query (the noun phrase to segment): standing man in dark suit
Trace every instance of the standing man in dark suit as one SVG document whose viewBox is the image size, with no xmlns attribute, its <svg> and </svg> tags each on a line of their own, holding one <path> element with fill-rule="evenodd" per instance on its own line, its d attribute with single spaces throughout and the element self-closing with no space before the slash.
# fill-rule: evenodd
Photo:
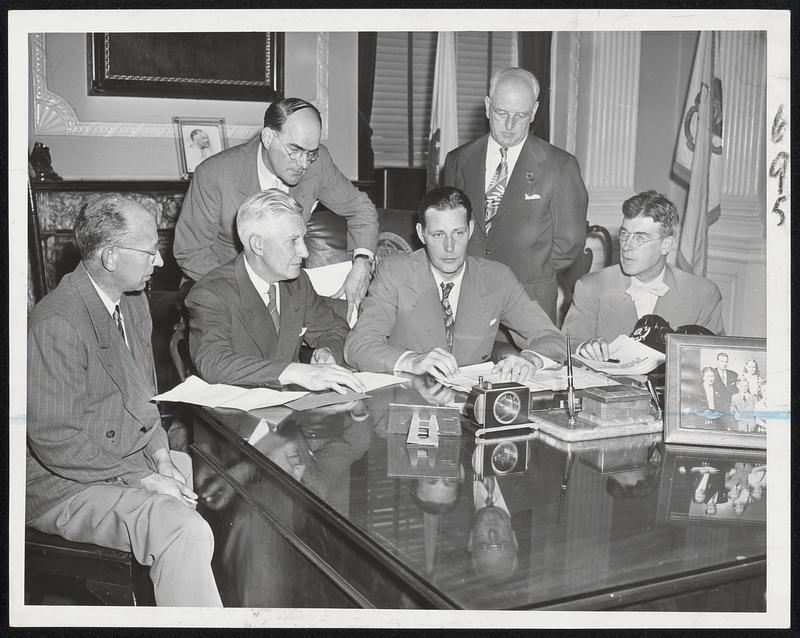
<svg viewBox="0 0 800 638">
<path fill-rule="evenodd" d="M 509 354 L 497 362 L 493 371 L 506 380 L 527 381 L 545 366 L 558 367 L 566 352 L 564 339 L 536 301 L 532 300 L 507 266 L 467 254 L 467 243 L 474 230 L 469 199 L 458 189 L 445 187 L 433 189 L 419 203 L 417 233 L 425 247 L 409 255 L 395 255 L 383 259 L 379 265 L 359 317 L 345 344 L 346 361 L 361 371 L 389 371 L 428 374 L 440 378 L 455 374 L 461 366 L 489 361 L 500 324 L 506 326 L 522 351 Z"/>
<path fill-rule="evenodd" d="M 717 354 L 717 365 L 715 369 L 715 376 L 714 380 L 715 392 L 719 394 L 720 400 L 719 410 L 726 412 L 730 412 L 731 402 L 732 396 L 738 392 L 737 381 L 738 383 L 738 374 L 734 371 L 728 369 L 729 358 L 727 353 L 721 352 Z"/>
<path fill-rule="evenodd" d="M 347 221 L 347 249 L 353 252 L 353 267 L 337 297 L 345 293 L 350 318 L 354 304 L 360 303 L 369 283 L 378 233 L 378 219 L 375 207 L 366 195 L 358 191 L 334 164 L 326 147 L 320 144 L 322 116 L 313 105 L 299 98 L 287 98 L 272 103 L 265 111 L 262 134 L 250 141 L 212 156 L 197 167 L 185 198 L 175 230 L 174 256 L 185 275 L 195 281 L 213 269 L 231 260 L 240 250 L 235 233 L 235 219 L 237 211 L 246 198 L 260 191 L 275 188 L 289 194 L 301 205 L 303 221 L 308 221 L 319 201 Z"/>
<path fill-rule="evenodd" d="M 240 206 L 236 219 L 237 229 L 245 251 L 206 275 L 192 287 L 185 301 L 189 313 L 191 357 L 201 375 L 207 382 L 256 385 L 296 384 L 312 390 L 334 389 L 344 394 L 345 387 L 362 392 L 363 385 L 352 373 L 340 366 L 344 340 L 350 328 L 315 292 L 307 275 L 302 271 L 301 262 L 308 254 L 304 240 L 305 226 L 300 205 L 290 196 L 278 189 L 270 189 L 251 196 Z M 299 348 L 303 341 L 314 348 L 310 365 L 298 363 Z"/>
<path fill-rule="evenodd" d="M 155 267 L 161 265 L 156 224 L 151 214 L 134 201 L 111 196 L 90 204 L 76 217 L 75 234 L 83 262 L 35 307 L 30 320 L 28 338 L 27 455 L 26 525 L 77 542 L 93 543 L 133 553 L 139 563 L 149 566 L 157 604 L 171 606 L 221 606 L 210 564 L 214 546 L 212 531 L 195 509 L 197 497 L 191 486 L 191 462 L 186 454 L 170 452 L 157 408 L 149 399 L 156 393 L 151 337 L 152 326 L 147 299 L 142 292 Z"/>
<path fill-rule="evenodd" d="M 588 196 L 575 157 L 530 134 L 529 128 L 538 107 L 539 84 L 534 75 L 522 68 L 508 68 L 495 73 L 491 78 L 489 95 L 485 99 L 486 114 L 490 125 L 489 133 L 450 152 L 445 161 L 444 184 L 464 190 L 475 207 L 476 230 L 469 243 L 469 254 L 499 261 L 509 266 L 533 299 L 537 300 L 551 319 L 555 322 L 557 292 L 556 273 L 569 267 L 584 247 Z"/>
</svg>

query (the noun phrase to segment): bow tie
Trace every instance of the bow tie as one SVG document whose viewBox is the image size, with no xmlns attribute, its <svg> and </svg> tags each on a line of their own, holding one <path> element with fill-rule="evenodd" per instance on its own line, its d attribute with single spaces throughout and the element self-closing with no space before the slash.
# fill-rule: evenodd
<svg viewBox="0 0 800 638">
<path fill-rule="evenodd" d="M 654 280 L 650 282 L 643 282 L 632 276 L 630 285 L 626 292 L 631 298 L 635 302 L 643 298 L 649 293 L 659 297 L 664 295 L 670 288 L 661 280 Z"/>
</svg>

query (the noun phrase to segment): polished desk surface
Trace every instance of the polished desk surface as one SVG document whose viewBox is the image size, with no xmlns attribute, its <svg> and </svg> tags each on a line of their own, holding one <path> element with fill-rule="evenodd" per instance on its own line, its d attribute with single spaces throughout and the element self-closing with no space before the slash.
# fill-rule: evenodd
<svg viewBox="0 0 800 638">
<path fill-rule="evenodd" d="M 714 514 L 705 514 L 706 503 L 693 503 L 701 467 L 721 470 L 710 475 L 706 502 L 712 496 L 711 481 L 726 475 L 746 485 L 751 468 L 766 463 L 763 452 L 664 446 L 654 434 L 569 444 L 542 434 L 514 447 L 519 455 L 528 454 L 527 470 L 480 483 L 473 467 L 476 445 L 470 429 L 454 441 L 443 441 L 427 460 L 406 445 L 404 436 L 386 434 L 389 403 L 424 405 L 436 400 L 417 379 L 414 386 L 395 386 L 372 392 L 368 400 L 302 412 L 276 408 L 245 412 L 195 407 L 195 487 L 202 500 L 201 510 L 223 531 L 216 548 L 228 576 L 226 605 L 296 606 L 298 584 L 294 596 L 269 594 L 270 583 L 291 581 L 297 566 L 265 538 L 270 534 L 250 528 L 267 518 L 300 542 L 307 560 L 329 562 L 328 572 L 339 572 L 354 590 L 347 604 L 400 607 L 601 609 L 765 574 L 766 538 L 766 489 L 760 490 L 741 515 L 732 514 L 733 492 Z M 506 534 L 507 525 L 475 512 L 486 503 L 486 486 L 502 494 L 514 534 Z M 438 473 L 452 478 L 423 477 L 434 453 L 438 456 Z M 393 574 L 395 584 L 376 587 L 374 574 Z M 310 606 L 334 606 L 336 601 L 305 600 Z M 220 481 L 216 473 L 223 473 L 236 490 Z M 198 468 L 197 457 L 211 461 Z M 334 533 L 343 533 L 344 541 L 331 538 Z"/>
</svg>

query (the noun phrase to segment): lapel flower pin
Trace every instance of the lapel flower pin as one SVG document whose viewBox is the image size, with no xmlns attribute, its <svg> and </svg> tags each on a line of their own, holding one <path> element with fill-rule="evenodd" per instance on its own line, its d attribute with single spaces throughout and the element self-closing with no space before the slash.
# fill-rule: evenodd
<svg viewBox="0 0 800 638">
<path fill-rule="evenodd" d="M 532 200 L 539 199 L 542 197 L 540 195 L 533 192 L 533 190 L 535 183 L 533 173 L 529 171 L 525 173 L 525 175 L 528 185 L 525 195 L 525 200 Z"/>
</svg>

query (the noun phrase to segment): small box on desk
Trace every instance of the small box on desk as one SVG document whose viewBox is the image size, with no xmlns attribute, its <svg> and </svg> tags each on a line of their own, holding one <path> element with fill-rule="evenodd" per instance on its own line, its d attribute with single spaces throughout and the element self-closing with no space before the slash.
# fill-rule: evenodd
<svg viewBox="0 0 800 638">
<path fill-rule="evenodd" d="M 590 388 L 580 391 L 583 398 L 582 410 L 580 417 L 602 426 L 645 421 L 649 422 L 653 420 L 650 409 L 651 395 L 646 390 L 624 385 Z"/>
</svg>

